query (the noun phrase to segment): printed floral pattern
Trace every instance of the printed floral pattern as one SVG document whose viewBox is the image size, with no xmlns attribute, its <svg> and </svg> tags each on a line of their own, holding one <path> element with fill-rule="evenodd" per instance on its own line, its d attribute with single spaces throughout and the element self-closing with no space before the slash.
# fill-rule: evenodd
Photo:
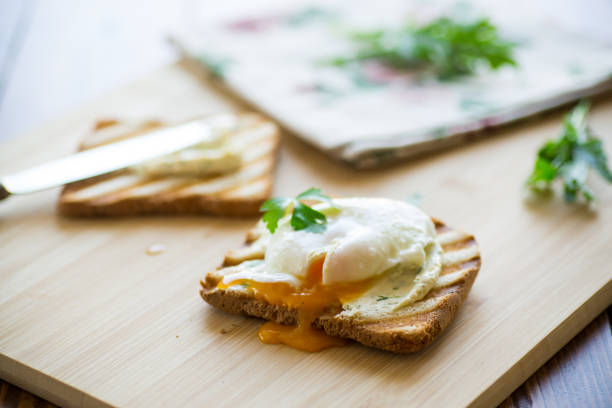
<svg viewBox="0 0 612 408">
<path fill-rule="evenodd" d="M 178 39 L 183 48 L 229 86 L 312 144 L 355 167 L 368 168 L 467 141 L 472 133 L 520 119 L 578 98 L 612 88 L 612 46 L 570 33 L 560 24 L 548 21 L 544 31 L 536 15 L 531 20 L 517 9 L 517 15 L 495 14 L 495 9 L 487 10 L 486 5 L 457 7 L 456 3 L 442 0 L 409 4 L 399 0 L 380 0 L 375 3 L 363 0 L 333 2 L 333 6 L 307 4 L 291 10 L 266 12 L 259 16 L 203 25 L 202 32 L 182 34 Z M 519 44 L 516 55 L 520 67 L 506 67 L 497 72 L 484 72 L 474 77 L 451 82 L 407 72 L 400 72 L 375 62 L 340 68 L 324 63 L 331 57 L 343 54 L 353 46 L 341 34 L 350 29 L 372 28 L 372 22 L 383 24 L 400 24 L 406 20 L 425 21 L 457 11 L 481 12 L 490 17 L 504 32 Z"/>
</svg>

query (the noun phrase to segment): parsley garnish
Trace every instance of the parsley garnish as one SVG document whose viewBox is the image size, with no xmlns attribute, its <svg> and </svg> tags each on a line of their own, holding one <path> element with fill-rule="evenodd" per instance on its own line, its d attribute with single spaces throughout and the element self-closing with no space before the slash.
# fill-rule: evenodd
<svg viewBox="0 0 612 408">
<path fill-rule="evenodd" d="M 286 213 L 292 212 L 290 223 L 295 231 L 304 230 L 315 233 L 321 233 L 326 229 L 327 218 L 324 214 L 301 202 L 301 200 L 310 200 L 326 202 L 332 205 L 330 197 L 322 193 L 321 189 L 311 188 L 297 195 L 294 199 L 282 197 L 275 197 L 268 200 L 261 206 L 260 211 L 265 213 L 263 217 L 263 221 L 270 232 L 274 233 L 278 226 L 279 221 Z"/>
<path fill-rule="evenodd" d="M 592 132 L 586 122 L 589 105 L 588 101 L 581 101 L 570 113 L 565 116 L 563 124 L 563 131 L 559 139 L 549 141 L 539 150 L 533 171 L 527 181 L 527 185 L 535 190 L 546 191 L 550 189 L 550 184 L 557 178 L 562 178 L 564 187 L 564 197 L 567 202 L 573 202 L 581 192 L 587 201 L 594 200 L 594 195 L 586 183 L 590 167 L 596 169 L 603 178 L 612 183 L 612 174 L 607 165 L 607 159 L 600 140 Z"/>
<path fill-rule="evenodd" d="M 434 72 L 439 78 L 446 79 L 473 74 L 480 65 L 485 64 L 494 70 L 504 65 L 518 65 L 513 57 L 513 50 L 516 44 L 500 38 L 497 28 L 486 18 L 467 23 L 458 23 L 447 17 L 442 17 L 420 27 L 406 25 L 398 29 L 389 29 L 352 33 L 351 38 L 361 46 L 354 55 L 332 59 L 329 63 L 339 66 L 344 66 L 361 61 L 376 60 L 394 68 L 407 70 L 428 69 Z"/>
<path fill-rule="evenodd" d="M 376 300 L 377 302 L 393 298 L 398 298 L 401 296 L 385 296 L 379 295 Z"/>
</svg>

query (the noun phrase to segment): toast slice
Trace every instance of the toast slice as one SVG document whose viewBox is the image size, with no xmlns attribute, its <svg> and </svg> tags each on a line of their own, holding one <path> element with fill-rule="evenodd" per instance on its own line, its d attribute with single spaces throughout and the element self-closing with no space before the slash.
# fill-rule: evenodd
<svg viewBox="0 0 612 408">
<path fill-rule="evenodd" d="M 417 351 L 428 345 L 448 326 L 466 298 L 478 273 L 481 263 L 479 248 L 473 236 L 450 228 L 441 222 L 433 219 L 439 241 L 443 250 L 443 258 L 442 269 L 436 285 L 424 298 L 402 310 L 400 315 L 391 318 L 383 317 L 356 318 L 345 315 L 341 304 L 331 305 L 313 322 L 313 326 L 324 330 L 328 335 L 354 340 L 364 345 L 398 353 L 409 353 Z M 264 259 L 265 245 L 258 238 L 262 235 L 263 227 L 261 223 L 248 233 L 244 248 L 227 252 L 222 266 L 216 271 L 209 272 L 201 282 L 201 297 L 212 306 L 230 313 L 248 315 L 289 325 L 297 324 L 298 311 L 283 305 L 270 304 L 256 295 L 253 290 L 238 286 L 232 286 L 224 290 L 216 287 L 228 269 L 249 260 Z"/>
<path fill-rule="evenodd" d="M 259 213 L 259 207 L 271 194 L 276 156 L 280 136 L 278 128 L 274 123 L 256 114 L 240 114 L 238 118 L 238 129 L 231 137 L 243 142 L 249 147 L 242 153 L 242 163 L 237 170 L 219 175 L 202 177 L 167 176 L 153 177 L 129 170 L 123 170 L 68 185 L 63 189 L 58 202 L 58 211 L 65 216 L 127 216 L 157 214 L 209 214 L 227 216 L 251 216 Z M 122 122 L 115 120 L 105 120 L 97 123 L 92 134 L 81 144 L 79 151 L 126 139 L 163 126 L 160 121 L 134 122 Z"/>
</svg>

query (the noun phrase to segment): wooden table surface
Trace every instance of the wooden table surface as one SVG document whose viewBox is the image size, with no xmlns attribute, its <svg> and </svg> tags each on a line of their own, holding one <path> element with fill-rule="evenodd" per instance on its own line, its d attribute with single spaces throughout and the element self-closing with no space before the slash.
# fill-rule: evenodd
<svg viewBox="0 0 612 408">
<path fill-rule="evenodd" d="M 612 371 L 612 307 L 600 315 L 501 404 L 499 408 L 554 407 L 612 407 L 612 384 L 610 380 Z M 56 406 L 0 379 L 0 408 L 53 407 Z"/>
<path fill-rule="evenodd" d="M 62 112 L 75 107 L 111 87 L 136 77 L 173 60 L 176 56 L 163 43 L 163 35 L 181 23 L 194 6 L 193 2 L 127 2 L 113 1 L 95 2 L 57 1 L 52 3 L 26 0 L 19 2 L 0 1 L 0 141 L 14 137 Z M 612 307 L 597 318 L 507 399 L 501 407 L 558 406 L 578 407 L 587 406 L 612 406 Z M 0 379 L 0 407 L 54 406 Z M 204 8 L 211 2 L 204 2 L 196 7 Z"/>
</svg>

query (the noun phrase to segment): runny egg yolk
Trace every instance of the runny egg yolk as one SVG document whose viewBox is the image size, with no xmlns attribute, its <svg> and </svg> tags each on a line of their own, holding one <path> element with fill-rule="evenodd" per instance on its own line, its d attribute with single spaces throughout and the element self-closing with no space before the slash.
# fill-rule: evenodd
<svg viewBox="0 0 612 408">
<path fill-rule="evenodd" d="M 285 344 L 294 348 L 310 352 L 319 351 L 326 348 L 347 345 L 345 340 L 327 335 L 323 330 L 313 328 L 311 324 L 329 308 L 341 308 L 342 303 L 358 297 L 371 287 L 373 279 L 369 279 L 356 282 L 323 285 L 322 280 L 322 271 L 325 258 L 322 257 L 311 262 L 301 286 L 297 288 L 285 282 L 260 282 L 248 279 L 241 279 L 235 280 L 228 284 L 220 282 L 217 287 L 222 290 L 234 285 L 246 285 L 255 292 L 255 296 L 271 304 L 284 305 L 291 309 L 296 309 L 298 313 L 296 326 L 289 326 L 270 321 L 262 325 L 258 331 L 258 337 L 265 344 Z"/>
</svg>

